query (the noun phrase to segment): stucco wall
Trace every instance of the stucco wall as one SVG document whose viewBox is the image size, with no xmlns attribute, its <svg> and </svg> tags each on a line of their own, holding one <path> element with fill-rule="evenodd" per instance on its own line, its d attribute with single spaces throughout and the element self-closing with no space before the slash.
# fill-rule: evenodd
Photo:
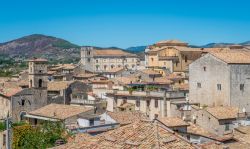
<svg viewBox="0 0 250 149">
<path fill-rule="evenodd" d="M 209 54 L 207 54 L 189 65 L 189 98 L 191 102 L 200 103 L 201 105 L 216 106 L 225 105 L 229 105 L 230 91 L 230 77 L 229 68 L 227 64 L 220 60 L 214 57 Z M 217 90 L 217 84 L 221 84 L 221 90 Z M 200 89 L 197 85 L 197 82 L 198 83 L 202 84 L 201 85 Z"/>
<path fill-rule="evenodd" d="M 250 112 L 250 65 L 230 65 L 230 70 L 231 76 L 230 74 L 231 86 L 230 98 L 231 96 L 230 104 L 233 106 L 240 107 L 241 112 L 243 107 L 245 108 L 247 112 Z M 244 84 L 244 90 L 240 90 L 240 84 Z"/>
<path fill-rule="evenodd" d="M 10 113 L 10 99 L 6 97 L 2 96 L 0 96 L 0 119 L 3 119 L 7 117 L 8 113 L 9 111 Z"/>
</svg>

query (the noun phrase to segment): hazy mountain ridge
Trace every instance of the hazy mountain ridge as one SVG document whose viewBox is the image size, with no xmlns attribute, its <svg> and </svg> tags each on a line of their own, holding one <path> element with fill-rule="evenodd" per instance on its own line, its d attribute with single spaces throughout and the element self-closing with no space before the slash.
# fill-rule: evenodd
<svg viewBox="0 0 250 149">
<path fill-rule="evenodd" d="M 23 57 L 27 58 L 34 57 L 42 57 L 50 59 L 58 60 L 70 58 L 69 57 L 70 54 L 71 58 L 79 58 L 79 46 L 71 43 L 63 39 L 57 38 L 51 36 L 47 36 L 38 34 L 35 34 L 31 35 L 16 39 L 8 42 L 2 43 L 0 45 L 0 54 L 6 54 L 10 56 L 11 57 Z"/>
<path fill-rule="evenodd" d="M 72 43 L 63 39 L 54 37 L 52 36 L 48 36 L 40 34 L 35 34 L 27 36 L 26 36 L 13 40 L 4 43 L 0 43 L 0 54 L 3 55 L 8 55 L 13 58 L 18 57 L 26 58 L 37 57 L 43 57 L 48 59 L 51 61 L 59 61 L 57 62 L 63 61 L 70 62 L 72 61 L 76 62 L 79 60 L 80 56 L 80 46 Z M 97 49 L 118 49 L 137 54 L 142 60 L 144 57 L 144 51 L 147 46 L 134 46 L 124 49 L 117 47 L 109 47 L 105 48 L 101 47 L 94 47 Z M 235 43 L 210 43 L 202 46 L 192 45 L 189 46 L 191 47 L 209 48 L 218 47 L 226 47 Z M 247 42 L 238 43 L 241 45 L 250 47 L 250 41 L 245 41 Z"/>
</svg>

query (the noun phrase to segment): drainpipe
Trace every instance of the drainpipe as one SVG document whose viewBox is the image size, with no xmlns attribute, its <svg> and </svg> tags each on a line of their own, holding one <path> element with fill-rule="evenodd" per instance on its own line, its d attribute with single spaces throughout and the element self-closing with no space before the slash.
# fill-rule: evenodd
<svg viewBox="0 0 250 149">
<path fill-rule="evenodd" d="M 167 116 L 168 113 L 166 112 L 167 110 L 167 103 L 166 99 L 167 101 L 166 96 L 166 90 L 164 90 L 163 103 L 163 110 L 162 114 L 163 112 L 163 117 Z"/>
</svg>

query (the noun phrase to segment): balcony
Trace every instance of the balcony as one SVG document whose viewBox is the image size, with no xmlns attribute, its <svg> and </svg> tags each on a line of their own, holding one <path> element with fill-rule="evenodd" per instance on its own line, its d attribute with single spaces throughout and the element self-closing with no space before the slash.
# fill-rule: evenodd
<svg viewBox="0 0 250 149">
<path fill-rule="evenodd" d="M 104 100 L 93 100 L 79 99 L 72 99 L 71 102 L 71 104 L 76 104 L 85 105 L 89 105 L 93 106 L 107 102 Z"/>
<path fill-rule="evenodd" d="M 185 98 L 185 93 L 183 92 L 177 91 L 179 92 L 173 91 L 166 91 L 166 95 L 165 92 L 148 91 L 135 91 L 131 92 L 127 91 L 113 90 L 109 90 L 108 92 L 107 90 L 107 95 L 111 95 L 110 96 L 114 95 L 123 96 L 130 96 L 147 97 L 153 97 L 164 98 L 162 97 L 171 98 Z"/>
</svg>

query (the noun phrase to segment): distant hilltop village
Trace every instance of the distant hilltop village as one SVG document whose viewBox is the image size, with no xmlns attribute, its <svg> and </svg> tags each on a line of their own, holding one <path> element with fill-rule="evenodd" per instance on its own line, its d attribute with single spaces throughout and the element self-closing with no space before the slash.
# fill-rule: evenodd
<svg viewBox="0 0 250 149">
<path fill-rule="evenodd" d="M 0 121 L 15 123 L 22 122 L 37 127 L 46 122 L 60 122 L 68 134 L 74 134 L 69 138 L 54 141 L 54 149 L 97 148 L 161 148 L 190 149 L 194 148 L 209 149 L 214 148 L 222 149 L 249 148 L 250 140 L 250 88 L 249 84 L 250 78 L 250 49 L 243 45 L 232 45 L 225 47 L 211 48 L 190 46 L 186 43 L 178 40 L 163 40 L 146 47 L 144 60 L 137 55 L 123 50 L 110 48 L 106 49 L 101 49 L 89 46 L 81 47 L 78 53 L 80 58 L 77 63 L 59 64 L 49 64 L 48 59 L 38 58 L 32 58 L 27 61 L 29 67 L 17 75 L 0 78 Z M 4 148 L 11 144 L 11 132 L 14 128 L 6 128 L 0 131 L 0 148 Z"/>
</svg>

